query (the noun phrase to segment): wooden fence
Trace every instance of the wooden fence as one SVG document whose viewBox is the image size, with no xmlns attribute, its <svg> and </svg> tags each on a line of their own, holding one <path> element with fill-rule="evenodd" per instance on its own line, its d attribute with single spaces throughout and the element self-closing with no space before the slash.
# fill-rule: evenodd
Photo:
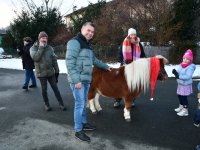
<svg viewBox="0 0 200 150">
<path fill-rule="evenodd" d="M 117 54 L 118 48 L 115 47 L 117 46 L 112 45 L 110 46 L 106 46 L 108 47 L 102 46 L 93 46 L 94 52 L 96 57 L 103 60 L 107 61 L 116 62 L 117 60 Z M 176 59 L 175 53 L 176 55 L 176 52 L 174 50 L 169 47 L 148 46 L 144 46 L 144 51 L 147 57 L 155 56 L 156 55 L 161 55 L 165 57 L 169 60 L 171 60 L 171 58 Z M 56 55 L 57 53 L 58 58 L 64 59 L 65 57 L 66 49 L 66 45 L 62 45 L 54 47 L 55 51 Z M 199 63 L 200 63 L 200 48 L 199 46 L 194 57 L 194 62 Z M 175 56 L 175 58 L 172 56 L 173 55 Z"/>
</svg>

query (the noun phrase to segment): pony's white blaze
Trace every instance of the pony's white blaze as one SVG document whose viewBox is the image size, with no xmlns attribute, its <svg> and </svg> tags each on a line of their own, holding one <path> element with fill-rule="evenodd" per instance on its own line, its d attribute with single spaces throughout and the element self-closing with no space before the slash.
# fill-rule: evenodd
<svg viewBox="0 0 200 150">
<path fill-rule="evenodd" d="M 141 58 L 143 59 L 139 59 L 125 66 L 125 76 L 128 87 L 131 92 L 135 90 L 136 89 L 137 91 L 139 87 L 143 87 L 144 92 L 145 92 L 149 85 L 150 73 L 150 59 L 148 58 Z"/>
</svg>

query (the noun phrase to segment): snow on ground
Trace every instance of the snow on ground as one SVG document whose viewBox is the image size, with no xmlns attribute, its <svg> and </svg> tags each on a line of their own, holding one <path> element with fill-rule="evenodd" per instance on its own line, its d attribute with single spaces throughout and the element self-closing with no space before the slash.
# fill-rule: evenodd
<svg viewBox="0 0 200 150">
<path fill-rule="evenodd" d="M 0 59 L 0 68 L 14 69 L 21 70 L 22 70 L 22 60 L 19 58 L 14 58 L 10 59 Z M 172 73 L 172 69 L 176 69 L 178 65 L 173 65 L 169 64 L 165 66 L 165 69 L 168 75 L 168 77 L 174 77 L 174 75 Z M 60 73 L 67 73 L 67 70 L 65 64 L 65 60 L 58 60 L 59 70 L 60 68 Z M 200 78 L 200 65 L 196 65 L 196 69 L 193 75 L 193 77 L 198 78 Z M 120 64 L 118 63 L 115 63 L 111 64 L 107 64 L 110 66 L 114 68 L 116 68 L 120 66 Z"/>
</svg>

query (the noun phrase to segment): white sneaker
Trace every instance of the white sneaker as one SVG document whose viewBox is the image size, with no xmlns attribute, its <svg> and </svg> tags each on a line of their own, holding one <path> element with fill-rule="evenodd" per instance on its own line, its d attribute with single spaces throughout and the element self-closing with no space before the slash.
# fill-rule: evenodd
<svg viewBox="0 0 200 150">
<path fill-rule="evenodd" d="M 179 107 L 175 109 L 174 110 L 178 113 L 183 109 L 183 105 L 179 105 Z"/>
<path fill-rule="evenodd" d="M 200 127 L 200 124 L 198 124 L 194 123 L 194 126 L 199 127 Z"/>
<path fill-rule="evenodd" d="M 183 108 L 180 112 L 177 113 L 178 116 L 188 116 L 189 115 L 188 110 L 187 108 Z"/>
</svg>

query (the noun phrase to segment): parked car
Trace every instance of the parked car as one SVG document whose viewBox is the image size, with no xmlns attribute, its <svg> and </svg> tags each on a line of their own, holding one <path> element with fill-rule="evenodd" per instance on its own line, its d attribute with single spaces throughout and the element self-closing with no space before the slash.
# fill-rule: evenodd
<svg viewBox="0 0 200 150">
<path fill-rule="evenodd" d="M 10 55 L 1 55 L 0 53 L 0 59 L 12 58 L 14 56 Z"/>
<path fill-rule="evenodd" d="M 7 55 L 3 53 L 5 52 L 3 48 L 0 47 L 0 59 L 12 58 L 12 55 Z"/>
<path fill-rule="evenodd" d="M 4 53 L 4 50 L 1 46 L 0 49 L 0 55 Z"/>
</svg>

